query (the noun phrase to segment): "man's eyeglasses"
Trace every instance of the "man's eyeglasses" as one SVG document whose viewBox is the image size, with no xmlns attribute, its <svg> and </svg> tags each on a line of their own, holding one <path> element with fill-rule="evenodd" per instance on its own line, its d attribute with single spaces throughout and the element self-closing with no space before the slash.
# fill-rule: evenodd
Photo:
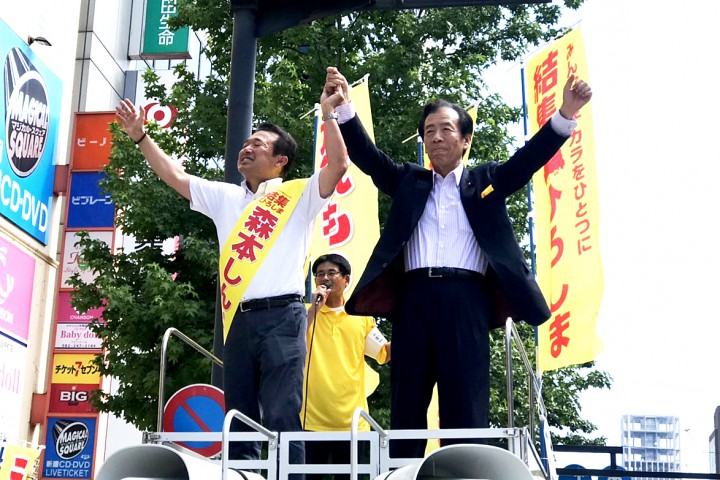
<svg viewBox="0 0 720 480">
<path fill-rule="evenodd" d="M 325 277 L 329 279 L 332 279 L 339 275 L 341 275 L 341 272 L 332 270 L 327 272 L 323 271 L 319 271 L 314 274 L 314 277 L 317 279 Z"/>
</svg>

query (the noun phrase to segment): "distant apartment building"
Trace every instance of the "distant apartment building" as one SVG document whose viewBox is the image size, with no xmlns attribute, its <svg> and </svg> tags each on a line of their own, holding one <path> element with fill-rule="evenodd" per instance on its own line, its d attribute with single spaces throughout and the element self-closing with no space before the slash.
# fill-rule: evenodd
<svg viewBox="0 0 720 480">
<path fill-rule="evenodd" d="M 681 470 L 680 455 L 680 439 L 679 418 L 673 416 L 623 415 L 622 420 L 622 440 L 621 445 L 623 449 L 622 464 L 628 470 L 639 470 L 653 472 L 672 472 Z"/>
<path fill-rule="evenodd" d="M 709 471 L 715 473 L 720 473 L 720 406 L 715 408 L 713 429 L 709 438 Z"/>
</svg>

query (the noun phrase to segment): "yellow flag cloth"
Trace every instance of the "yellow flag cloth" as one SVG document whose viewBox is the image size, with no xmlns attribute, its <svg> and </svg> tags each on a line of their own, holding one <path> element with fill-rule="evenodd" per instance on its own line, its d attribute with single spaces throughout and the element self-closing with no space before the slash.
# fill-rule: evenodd
<svg viewBox="0 0 720 480">
<path fill-rule="evenodd" d="M 544 371 L 592 361 L 602 349 L 602 343 L 596 333 L 596 320 L 603 292 L 603 277 L 598 235 L 599 209 L 591 104 L 587 104 L 576 117 L 578 125 L 565 145 L 533 178 L 537 240 L 537 269 L 538 281 L 551 311 L 551 318 L 538 328 L 539 368 Z M 561 104 L 564 84 L 572 73 L 587 81 L 588 73 L 580 29 L 575 29 L 533 57 L 528 63 L 526 71 L 526 83 L 529 87 L 528 115 L 531 131 L 535 132 L 552 117 Z"/>
<path fill-rule="evenodd" d="M 333 197 L 319 215 L 316 221 L 310 252 L 311 261 L 324 254 L 331 253 L 339 254 L 347 258 L 352 267 L 351 282 L 344 294 L 349 297 L 362 273 L 379 238 L 378 203 L 378 193 L 370 177 L 362 173 L 355 164 L 351 164 L 348 170 L 336 187 Z M 372 116 L 370 107 L 368 82 L 364 81 L 351 89 L 350 96 L 357 114 L 369 136 L 373 139 Z M 324 123 L 316 122 L 316 141 L 315 164 L 316 172 L 327 164 L 325 145 Z"/>
<path fill-rule="evenodd" d="M 40 449 L 35 447 L 28 447 L 9 444 L 5 444 L 2 459 L 2 463 L 0 463 L 0 480 L 26 480 L 35 470 L 35 462 L 38 458 L 40 453 Z"/>
</svg>

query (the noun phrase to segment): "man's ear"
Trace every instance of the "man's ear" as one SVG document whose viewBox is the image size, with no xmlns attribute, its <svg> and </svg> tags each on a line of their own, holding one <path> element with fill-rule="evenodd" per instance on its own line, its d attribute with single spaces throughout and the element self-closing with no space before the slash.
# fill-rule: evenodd
<svg viewBox="0 0 720 480">
<path fill-rule="evenodd" d="M 280 155 L 276 157 L 276 161 L 275 166 L 280 168 L 282 170 L 288 162 L 288 157 L 284 155 Z"/>
<path fill-rule="evenodd" d="M 464 138 L 464 149 L 465 151 L 470 148 L 471 143 L 472 139 L 472 135 L 469 135 Z"/>
</svg>

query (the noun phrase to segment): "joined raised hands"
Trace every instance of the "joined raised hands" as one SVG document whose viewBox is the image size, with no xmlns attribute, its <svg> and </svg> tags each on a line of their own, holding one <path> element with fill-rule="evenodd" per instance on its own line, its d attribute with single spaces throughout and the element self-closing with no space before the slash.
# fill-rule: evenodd
<svg viewBox="0 0 720 480">
<path fill-rule="evenodd" d="M 321 104 L 325 113 L 331 112 L 339 105 L 348 103 L 349 99 L 349 86 L 347 81 L 343 75 L 334 67 L 328 67 L 326 71 L 326 80 L 321 97 Z"/>
</svg>

